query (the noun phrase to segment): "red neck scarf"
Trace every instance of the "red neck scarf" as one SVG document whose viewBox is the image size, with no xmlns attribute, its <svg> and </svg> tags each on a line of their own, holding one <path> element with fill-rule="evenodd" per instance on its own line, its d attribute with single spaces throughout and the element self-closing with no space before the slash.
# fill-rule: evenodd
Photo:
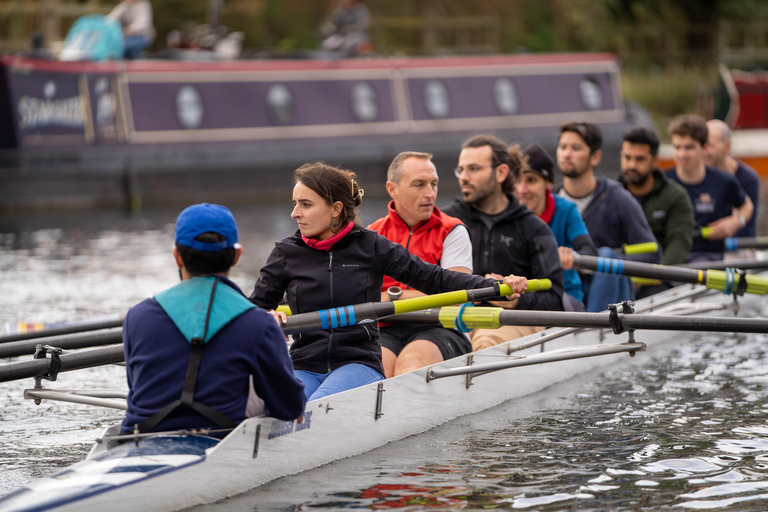
<svg viewBox="0 0 768 512">
<path fill-rule="evenodd" d="M 548 224 L 549 224 L 553 217 L 555 213 L 555 201 L 550 189 L 547 187 L 546 196 L 546 203 L 545 208 L 543 212 L 539 217 Z"/>
<path fill-rule="evenodd" d="M 324 240 L 320 240 L 313 238 L 308 238 L 302 235 L 303 241 L 309 246 L 316 249 L 321 250 L 329 251 L 335 243 L 341 239 L 351 231 L 354 226 L 354 222 L 349 222 L 344 228 L 332 236 Z"/>
</svg>

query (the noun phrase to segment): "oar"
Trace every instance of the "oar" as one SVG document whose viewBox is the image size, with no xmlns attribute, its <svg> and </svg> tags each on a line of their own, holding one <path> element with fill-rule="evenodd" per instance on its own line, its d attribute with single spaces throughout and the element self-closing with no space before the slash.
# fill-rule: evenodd
<svg viewBox="0 0 768 512">
<path fill-rule="evenodd" d="M 618 325 L 623 330 L 668 330 L 691 331 L 742 332 L 768 333 L 768 319 L 762 318 L 710 317 L 688 317 L 669 315 L 648 315 L 602 312 L 596 313 L 522 310 L 509 310 L 501 308 L 482 307 L 464 308 L 460 318 L 467 328 L 494 329 L 506 325 L 588 328 L 613 328 Z M 439 324 L 447 328 L 456 328 L 455 319 L 459 311 L 459 307 L 443 307 L 399 315 L 387 319 L 388 322 L 397 323 L 413 322 Z M 611 321 L 612 315 L 617 320 Z"/>
<path fill-rule="evenodd" d="M 725 238 L 725 245 L 726 251 L 733 252 L 737 251 L 740 249 L 756 249 L 763 250 L 768 249 L 768 237 L 764 236 L 760 236 L 756 237 L 751 237 Z"/>
<path fill-rule="evenodd" d="M 327 329 L 374 322 L 385 316 L 396 315 L 419 310 L 469 302 L 484 301 L 512 294 L 511 287 L 501 282 L 496 282 L 493 287 L 471 290 L 461 290 L 390 302 L 374 302 L 342 307 L 319 311 L 297 314 L 288 317 L 282 329 L 287 334 L 295 334 L 311 330 Z M 528 281 L 527 292 L 551 289 L 551 281 L 547 279 L 533 279 Z"/>
<path fill-rule="evenodd" d="M 715 289 L 730 293 L 744 288 L 743 292 L 763 295 L 768 293 L 768 279 L 759 276 L 751 275 L 745 275 L 746 286 L 740 284 L 741 276 L 736 272 L 729 270 L 723 271 L 712 269 L 700 270 L 681 267 L 657 265 L 624 260 L 574 254 L 574 268 L 581 270 L 589 270 L 604 273 L 695 284 L 702 284 L 711 289 Z"/>
<path fill-rule="evenodd" d="M 19 332 L 11 334 L 0 336 L 0 344 L 5 343 L 31 339 L 35 339 L 66 334 L 112 328 L 122 326 L 123 320 L 123 315 L 116 314 L 103 317 L 87 320 L 69 322 L 65 324 L 49 328 L 28 330 L 24 332 Z M 27 323 L 22 325 L 28 326 Z"/>
<path fill-rule="evenodd" d="M 124 361 L 123 345 L 85 350 L 58 356 L 60 360 L 60 367 L 58 371 L 68 371 L 115 363 Z M 4 382 L 26 378 L 41 376 L 47 374 L 52 359 L 42 358 L 26 361 L 6 364 L 0 366 L 0 382 Z"/>
<path fill-rule="evenodd" d="M 114 328 L 106 330 L 90 332 L 47 337 L 43 340 L 27 340 L 12 342 L 8 342 L 0 345 L 0 357 L 11 357 L 35 354 L 36 346 L 42 343 L 67 350 L 115 344 L 122 343 L 122 328 Z"/>
<path fill-rule="evenodd" d="M 381 316 L 392 315 L 472 301 L 483 301 L 512 294 L 512 288 L 501 282 L 496 282 L 493 287 L 471 290 L 463 290 L 387 303 L 368 303 L 290 316 L 283 329 L 287 335 L 312 330 L 374 322 Z M 86 350 L 59 356 L 61 363 L 60 371 L 74 370 L 93 366 L 118 363 L 124 361 L 123 345 Z M 50 364 L 50 359 L 36 359 L 36 360 L 0 365 L 0 382 L 40 376 L 47 374 Z M 551 283 L 550 279 L 528 280 L 527 292 L 550 289 Z"/>
<path fill-rule="evenodd" d="M 647 243 L 631 244 L 625 244 L 620 248 L 615 248 L 614 251 L 619 254 L 631 255 L 640 254 L 650 254 L 655 253 L 659 250 L 659 246 L 657 242 L 645 242 Z"/>
<path fill-rule="evenodd" d="M 764 236 L 759 236 L 755 237 L 732 237 L 724 239 L 725 251 L 734 252 L 740 249 L 756 249 L 763 250 L 768 249 L 768 237 Z M 710 239 L 710 236 L 714 228 L 708 226 L 704 226 L 693 231 L 693 237 L 700 237 L 704 239 Z"/>
</svg>

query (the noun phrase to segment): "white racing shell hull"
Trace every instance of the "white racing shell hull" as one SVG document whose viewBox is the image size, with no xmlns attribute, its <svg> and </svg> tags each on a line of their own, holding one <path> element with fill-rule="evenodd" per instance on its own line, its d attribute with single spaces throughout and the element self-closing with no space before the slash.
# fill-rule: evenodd
<svg viewBox="0 0 768 512">
<path fill-rule="evenodd" d="M 0 500 L 0 511 L 48 510 L 81 512 L 91 510 L 170 511 L 219 500 L 248 490 L 285 475 L 298 473 L 332 461 L 360 454 L 385 444 L 429 429 L 461 416 L 479 412 L 504 402 L 536 392 L 580 374 L 596 371 L 626 360 L 630 355 L 621 353 L 514 368 L 474 377 L 468 387 L 465 375 L 426 381 L 427 368 L 378 383 L 365 386 L 308 403 L 303 421 L 286 422 L 264 417 L 247 419 L 218 444 L 206 449 L 205 441 L 183 447 L 169 436 L 156 441 L 147 454 L 118 454 L 107 460 L 114 452 L 97 445 L 85 460 L 49 477 L 38 480 Z M 541 353 L 542 347 L 538 346 L 508 355 L 508 348 L 558 330 L 550 330 L 442 363 L 438 367 L 451 368 L 467 365 L 469 356 L 478 364 Z M 610 331 L 586 330 L 547 341 L 543 349 L 547 352 L 603 343 L 624 343 L 628 334 L 615 335 Z M 650 353 L 657 354 L 688 341 L 697 333 L 660 331 L 636 332 L 637 341 L 647 343 Z M 656 300 L 691 291 L 690 285 L 657 295 Z M 709 296 L 708 301 L 731 301 L 719 294 Z M 135 446 L 133 442 L 121 445 L 124 449 Z M 645 356 L 641 353 L 638 357 L 640 363 Z M 687 297 L 679 302 L 691 302 Z"/>
</svg>

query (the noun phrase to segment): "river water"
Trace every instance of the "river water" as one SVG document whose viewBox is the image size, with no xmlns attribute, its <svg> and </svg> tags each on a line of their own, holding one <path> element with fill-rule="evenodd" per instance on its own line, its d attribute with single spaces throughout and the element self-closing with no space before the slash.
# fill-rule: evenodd
<svg viewBox="0 0 768 512">
<path fill-rule="evenodd" d="M 200 510 L 411 509 L 641 510 L 690 509 L 768 510 L 768 343 L 765 335 L 739 334 L 701 334 L 696 342 L 664 355 L 644 353 L 601 375 L 588 375 L 523 400 L 511 402 L 365 454 L 273 482 L 241 496 Z M 132 216 L 115 211 L 0 216 L 0 333 L 20 322 L 58 322 L 123 312 L 139 301 L 179 281 L 170 253 L 176 210 L 149 210 Z M 23 389 L 33 385 L 31 381 L 0 383 L 0 495 L 81 459 L 104 427 L 121 419 L 121 411 L 50 402 L 37 406 L 21 397 Z M 247 293 L 274 242 L 296 228 L 289 216 L 289 201 L 274 205 L 234 208 L 246 253 L 231 275 Z M 123 367 L 113 366 L 66 373 L 48 387 L 64 389 L 126 389 Z M 368 223 L 384 213 L 384 202 L 368 202 L 362 211 Z M 746 302 L 747 315 L 767 316 L 768 302 L 760 299 Z"/>
</svg>

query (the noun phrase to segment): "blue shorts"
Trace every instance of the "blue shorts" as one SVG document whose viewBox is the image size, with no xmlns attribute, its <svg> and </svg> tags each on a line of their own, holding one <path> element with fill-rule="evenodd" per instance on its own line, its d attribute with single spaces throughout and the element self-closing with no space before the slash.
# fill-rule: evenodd
<svg viewBox="0 0 768 512">
<path fill-rule="evenodd" d="M 373 368 L 357 363 L 351 363 L 338 368 L 328 373 L 317 373 L 304 370 L 294 370 L 294 375 L 305 384 L 305 392 L 308 401 L 310 401 L 375 382 L 384 380 L 384 376 Z"/>
</svg>

